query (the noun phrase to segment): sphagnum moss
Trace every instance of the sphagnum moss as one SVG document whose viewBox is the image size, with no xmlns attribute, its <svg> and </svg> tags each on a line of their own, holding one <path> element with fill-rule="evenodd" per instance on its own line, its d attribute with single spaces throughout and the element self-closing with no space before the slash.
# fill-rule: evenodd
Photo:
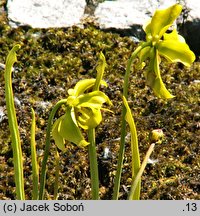
<svg viewBox="0 0 200 216">
<path fill-rule="evenodd" d="M 98 128 L 97 140 L 100 170 L 105 172 L 106 180 L 101 180 L 101 194 L 103 199 L 110 199 L 112 194 L 113 180 L 115 172 L 116 158 L 119 147 L 120 132 L 118 126 L 120 121 L 121 103 L 121 81 L 125 71 L 126 62 L 135 46 L 131 39 L 121 37 L 116 34 L 102 32 L 96 26 L 87 24 L 85 29 L 74 27 L 67 29 L 32 29 L 28 27 L 20 27 L 12 30 L 5 21 L 1 22 L 0 53 L 0 62 L 4 63 L 5 57 L 13 44 L 19 43 L 23 46 L 19 52 L 13 80 L 13 85 L 15 96 L 20 102 L 17 107 L 18 118 L 24 155 L 25 177 L 26 181 L 25 190 L 28 198 L 30 198 L 31 173 L 29 169 L 30 165 L 30 144 L 29 140 L 30 110 L 31 105 L 35 110 L 37 121 L 36 140 L 39 160 L 41 163 L 46 124 L 50 107 L 59 99 L 66 96 L 65 89 L 69 89 L 81 78 L 95 77 L 95 67 L 98 52 L 103 51 L 106 57 L 108 66 L 105 72 L 105 78 L 109 84 L 109 88 L 104 90 L 111 99 L 116 108 L 112 117 L 104 113 L 106 121 Z M 145 85 L 144 71 L 137 70 L 130 76 L 135 85 L 130 85 L 129 101 L 136 121 L 142 159 L 147 149 L 148 133 L 153 129 L 162 128 L 166 137 L 163 144 L 157 147 L 151 158 L 159 161 L 147 165 L 142 181 L 141 199 L 199 199 L 199 157 L 200 153 L 198 145 L 200 141 L 199 130 L 200 115 L 199 117 L 200 106 L 199 95 L 200 91 L 199 76 L 200 64 L 198 60 L 191 69 L 186 69 L 181 64 L 174 66 L 162 62 L 163 80 L 176 96 L 176 100 L 168 101 L 156 100 Z M 87 155 L 85 150 L 78 151 L 76 146 L 69 145 L 66 153 L 61 154 L 61 171 L 59 193 L 59 199 L 90 199 L 90 181 L 89 179 Z M 6 116 L 0 123 L 0 148 L 1 176 L 0 199 L 15 199 L 13 188 L 14 180 L 12 170 L 12 161 L 8 162 L 12 156 L 8 134 L 8 125 Z M 127 164 L 130 160 L 130 149 L 127 145 L 126 150 L 120 199 L 126 199 L 127 179 L 131 177 L 131 170 Z M 48 193 L 45 198 L 52 199 L 53 191 L 52 187 L 54 168 L 54 160 L 50 160 L 47 178 Z M 3 96 L 3 73 L 0 73 L 0 105 L 5 109 L 5 100 Z M 107 160 L 101 157 L 106 146 L 110 151 L 110 156 Z M 53 153 L 55 147 L 51 147 Z M 54 158 L 52 153 L 50 157 Z"/>
</svg>

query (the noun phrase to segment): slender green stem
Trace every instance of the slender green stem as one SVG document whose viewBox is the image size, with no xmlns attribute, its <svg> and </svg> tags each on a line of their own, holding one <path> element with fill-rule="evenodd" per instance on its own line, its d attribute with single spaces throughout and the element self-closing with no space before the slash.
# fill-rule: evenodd
<svg viewBox="0 0 200 216">
<path fill-rule="evenodd" d="M 13 64 L 17 61 L 16 52 L 16 51 L 20 49 L 20 45 L 15 45 L 11 50 L 8 55 L 6 60 L 5 75 L 5 92 L 6 104 L 8 119 L 11 136 L 13 154 L 14 172 L 15 177 L 16 191 L 17 199 L 21 200 L 25 200 L 24 186 L 23 165 L 23 161 L 21 145 L 20 138 L 17 121 L 13 95 L 12 84 L 12 68 Z"/>
<path fill-rule="evenodd" d="M 126 109 L 124 105 L 123 104 L 122 111 L 122 119 L 121 132 L 121 136 L 119 154 L 117 164 L 117 171 L 116 173 L 114 185 L 113 200 L 117 200 L 119 195 L 119 193 L 120 183 L 122 170 L 123 162 L 125 147 L 126 126 L 125 116 L 126 114 Z M 129 60 L 128 61 L 125 75 L 124 79 L 123 92 L 123 96 L 127 99 L 128 94 L 129 78 L 131 70 L 132 63 L 133 61 L 137 56 L 140 51 L 145 47 L 150 45 L 150 43 L 146 42 L 148 43 L 142 43 L 132 54 Z"/>
<path fill-rule="evenodd" d="M 128 200 L 132 200 L 132 196 L 133 197 L 139 182 L 141 181 L 141 177 L 143 173 L 146 166 L 148 160 L 150 156 L 153 151 L 155 144 L 156 143 L 152 143 L 149 148 L 142 163 L 140 168 L 137 174 L 133 180 L 132 183 L 130 191 L 128 198 Z"/>
<path fill-rule="evenodd" d="M 63 100 L 58 101 L 56 105 L 53 108 L 50 114 L 48 121 L 46 133 L 46 139 L 45 146 L 44 157 L 42 163 L 41 175 L 40 182 L 39 198 L 40 200 L 44 199 L 44 193 L 46 177 L 46 166 L 49 154 L 50 146 L 51 129 L 53 120 L 55 115 L 57 111 L 61 106 L 67 102 L 67 99 L 63 99 Z"/>
<path fill-rule="evenodd" d="M 94 200 L 98 200 L 99 198 L 99 181 L 98 166 L 96 149 L 95 132 L 95 128 L 92 128 L 88 130 L 88 140 L 90 144 L 89 143 L 88 149 L 90 165 L 91 187 L 92 189 L 92 199 Z M 95 83 L 93 87 L 93 91 L 95 91 L 99 90 L 100 84 L 103 77 L 104 72 L 106 65 L 106 61 L 105 57 L 102 52 L 99 55 L 98 65 L 97 66 L 96 71 L 97 69 L 97 74 Z"/>
<path fill-rule="evenodd" d="M 88 132 L 88 139 L 90 143 L 88 146 L 89 157 L 90 165 L 91 184 L 92 192 L 92 200 L 98 200 L 99 198 L 99 179 L 98 170 L 97 155 L 96 151 L 95 134 L 95 129 L 89 129 Z"/>
<path fill-rule="evenodd" d="M 54 200 L 57 200 L 58 192 L 59 181 L 59 177 L 60 163 L 59 165 L 60 159 L 58 151 L 56 151 L 55 159 L 56 161 L 55 160 L 56 164 L 55 178 L 54 189 Z"/>
<path fill-rule="evenodd" d="M 35 121 L 35 113 L 32 107 L 31 109 L 32 113 L 32 117 L 31 132 L 31 152 L 32 168 L 33 184 L 32 198 L 33 200 L 37 200 L 38 199 L 39 189 L 39 172 L 37 158 L 36 152 L 35 135 L 35 126 L 36 128 Z"/>
</svg>

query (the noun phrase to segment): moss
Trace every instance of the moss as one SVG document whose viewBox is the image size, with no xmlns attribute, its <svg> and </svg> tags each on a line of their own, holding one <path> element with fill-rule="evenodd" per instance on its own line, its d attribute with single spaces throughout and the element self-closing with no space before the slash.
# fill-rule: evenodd
<svg viewBox="0 0 200 216">
<path fill-rule="evenodd" d="M 24 157 L 26 199 L 31 198 L 31 181 L 30 136 L 30 107 L 34 108 L 36 112 L 37 123 L 36 138 L 39 164 L 41 165 L 44 146 L 45 132 L 48 116 L 51 108 L 58 100 L 67 96 L 67 90 L 74 85 L 78 80 L 90 77 L 95 77 L 96 73 L 95 68 L 99 51 L 105 54 L 108 65 L 105 74 L 105 79 L 108 83 L 108 88 L 102 90 L 112 99 L 114 114 L 103 113 L 104 120 L 97 130 L 96 138 L 100 173 L 101 195 L 103 199 L 110 199 L 112 194 L 113 182 L 116 169 L 117 154 L 119 149 L 121 106 L 121 94 L 126 63 L 136 45 L 128 37 L 121 37 L 116 34 L 101 31 L 96 24 L 85 23 L 83 29 L 77 27 L 52 29 L 34 29 L 24 26 L 12 30 L 6 23 L 7 21 L 5 15 L 0 23 L 0 62 L 4 63 L 8 52 L 14 44 L 19 43 L 23 45 L 17 54 L 18 58 L 13 75 L 13 86 L 15 97 L 21 102 L 16 106 Z M 198 60 L 191 68 L 185 68 L 182 64 L 171 65 L 164 61 L 161 66 L 163 79 L 169 89 L 177 98 L 166 101 L 156 98 L 146 84 L 144 76 L 144 70 L 135 69 L 130 78 L 129 97 L 129 102 L 137 125 L 140 151 L 142 160 L 149 146 L 148 135 L 152 129 L 162 128 L 166 138 L 161 145 L 156 146 L 152 158 L 159 161 L 148 165 L 142 178 L 142 184 L 141 199 L 199 199 L 199 149 L 200 137 L 199 133 L 200 109 L 200 103 L 199 99 L 200 87 L 199 78 L 200 64 Z M 81 149 L 69 143 L 65 153 L 60 152 L 60 163 L 61 167 L 60 174 L 59 199 L 90 199 L 90 177 L 89 173 L 87 149 Z M 0 164 L 1 176 L 0 199 L 15 199 L 13 176 L 12 152 L 10 144 L 7 117 L 0 124 Z M 131 180 L 130 153 L 130 147 L 127 143 L 120 195 L 120 199 L 126 199 Z M 55 147 L 52 140 L 51 155 L 48 163 L 46 199 L 51 199 L 53 195 L 53 187 L 55 167 L 54 161 Z M 4 87 L 3 73 L 0 73 L 0 104 L 5 110 Z M 107 160 L 102 157 L 104 147 L 109 147 L 111 155 Z"/>
</svg>

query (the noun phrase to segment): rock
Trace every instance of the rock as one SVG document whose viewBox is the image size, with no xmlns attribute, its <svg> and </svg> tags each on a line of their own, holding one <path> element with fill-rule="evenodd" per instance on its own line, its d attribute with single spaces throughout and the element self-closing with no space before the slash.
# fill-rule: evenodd
<svg viewBox="0 0 200 216">
<path fill-rule="evenodd" d="M 174 4 L 179 1 L 174 0 L 167 0 L 169 1 L 159 0 L 156 1 L 152 0 L 147 1 L 145 0 L 118 0 L 116 1 L 106 1 L 99 4 L 94 13 L 100 26 L 102 29 L 111 30 L 116 32 L 122 35 L 134 36 L 140 40 L 144 40 L 145 35 L 142 29 L 143 24 L 149 19 L 150 19 L 157 8 L 166 8 Z M 190 47 L 196 54 L 200 54 L 200 12 L 199 14 L 200 8 L 199 1 L 195 0 L 183 0 L 179 2 L 183 5 L 183 11 L 181 15 L 177 21 L 179 31 L 185 38 Z"/>
<path fill-rule="evenodd" d="M 156 1 L 156 2 L 152 0 L 151 1 L 141 0 L 120 0 L 116 1 L 106 1 L 102 3 L 100 3 L 96 9 L 94 14 L 102 29 L 110 29 L 115 30 L 122 35 L 130 35 L 140 38 L 138 39 L 143 39 L 144 37 L 144 33 L 142 29 L 143 24 L 148 20 L 149 20 L 152 15 L 157 8 L 161 7 L 165 8 L 175 3 L 177 1 L 173 0 L 165 1 L 164 0 Z"/>
<path fill-rule="evenodd" d="M 11 1 L 13 0 L 8 0 L 7 5 L 9 22 L 12 27 L 15 27 L 19 25 L 29 25 L 35 28 L 63 27 L 67 27 L 80 24 L 80 20 L 83 16 L 86 4 L 85 0 L 80 0 L 76 1 L 72 0 L 34 0 L 17 0 Z"/>
<path fill-rule="evenodd" d="M 171 5 L 176 3 L 176 0 L 168 0 L 167 2 L 163 0 L 156 1 L 156 2 L 152 0 L 148 1 L 144 0 L 118 0 L 116 1 L 106 1 L 102 3 L 100 3 L 96 9 L 95 14 L 101 26 L 107 28 L 118 28 L 122 29 L 131 28 L 132 25 L 143 25 L 145 21 L 149 19 L 158 7 L 159 8 L 165 8 Z"/>
</svg>

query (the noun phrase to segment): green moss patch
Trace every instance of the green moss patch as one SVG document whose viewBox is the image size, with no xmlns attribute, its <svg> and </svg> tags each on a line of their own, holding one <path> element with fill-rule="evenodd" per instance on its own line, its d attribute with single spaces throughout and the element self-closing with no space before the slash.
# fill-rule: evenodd
<svg viewBox="0 0 200 216">
<path fill-rule="evenodd" d="M 37 125 L 36 138 L 39 164 L 41 164 L 44 147 L 45 132 L 48 116 L 51 108 L 59 99 L 67 97 L 67 90 L 75 85 L 78 80 L 96 76 L 95 68 L 99 52 L 103 50 L 108 64 L 104 78 L 108 84 L 108 88 L 103 89 L 113 102 L 112 110 L 115 114 L 103 113 L 105 119 L 97 129 L 96 141 L 99 158 L 101 193 L 101 199 L 111 199 L 119 145 L 121 110 L 122 101 L 121 96 L 124 75 L 127 61 L 136 46 L 131 39 L 111 33 L 106 33 L 100 30 L 97 25 L 85 23 L 83 29 L 77 27 L 52 29 L 33 29 L 27 26 L 11 29 L 7 24 L 4 16 L 0 26 L 0 63 L 5 63 L 6 56 L 13 45 L 17 43 L 22 44 L 21 48 L 17 54 L 18 58 L 13 75 L 13 87 L 16 100 L 16 106 L 24 158 L 25 182 L 26 198 L 30 199 L 32 187 L 30 149 L 30 129 L 31 115 L 30 108 L 32 107 L 36 110 Z M 152 129 L 160 128 L 164 131 L 165 139 L 163 143 L 156 147 L 151 158 L 156 161 L 148 165 L 142 178 L 142 184 L 141 199 L 199 199 L 200 147 L 199 149 L 200 137 L 199 129 L 200 125 L 200 87 L 199 76 L 200 64 L 198 60 L 191 68 L 185 68 L 182 64 L 171 65 L 166 62 L 162 63 L 162 75 L 167 87 L 176 97 L 167 101 L 157 99 L 147 85 L 144 76 L 144 70 L 137 70 L 134 66 L 130 81 L 129 94 L 129 101 L 137 126 L 140 150 L 142 159 L 149 146 L 148 135 Z M 60 169 L 59 199 L 90 199 L 90 177 L 88 163 L 87 149 L 79 149 L 69 142 L 66 153 L 60 152 L 61 171 Z M 3 70 L 0 74 L 0 105 L 6 114 L 0 124 L 0 199 L 15 199 L 12 157 L 12 153 L 5 107 Z M 125 155 L 122 182 L 120 193 L 120 199 L 126 199 L 131 180 L 130 153 L 130 146 L 128 141 Z M 54 156 L 56 148 L 52 140 L 51 155 L 48 163 L 46 199 L 53 199 L 53 186 L 55 171 Z M 104 148 L 109 147 L 110 155 L 106 160 L 103 156 Z"/>
</svg>

